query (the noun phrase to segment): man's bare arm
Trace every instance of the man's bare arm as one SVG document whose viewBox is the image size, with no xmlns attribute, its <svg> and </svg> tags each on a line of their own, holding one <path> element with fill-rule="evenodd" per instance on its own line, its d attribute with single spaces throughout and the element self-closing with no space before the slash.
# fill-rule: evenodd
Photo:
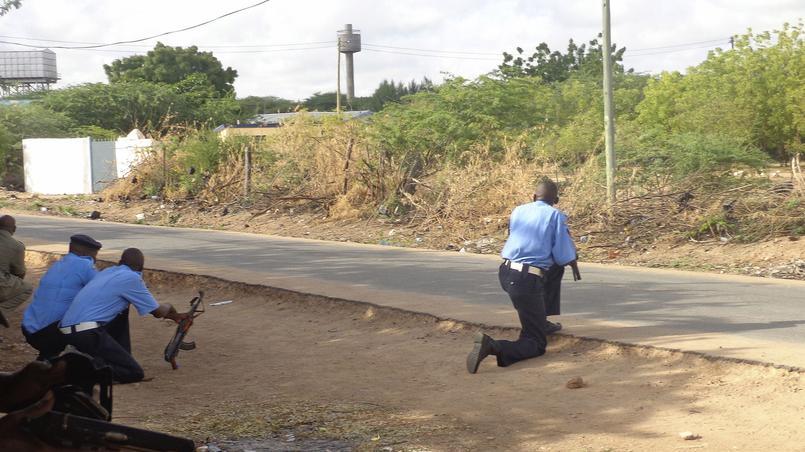
<svg viewBox="0 0 805 452">
<path fill-rule="evenodd" d="M 188 313 L 178 313 L 174 307 L 174 306 L 168 303 L 161 303 L 158 308 L 151 312 L 152 315 L 157 318 L 166 318 L 174 321 L 177 323 L 184 319 L 188 317 Z"/>
</svg>

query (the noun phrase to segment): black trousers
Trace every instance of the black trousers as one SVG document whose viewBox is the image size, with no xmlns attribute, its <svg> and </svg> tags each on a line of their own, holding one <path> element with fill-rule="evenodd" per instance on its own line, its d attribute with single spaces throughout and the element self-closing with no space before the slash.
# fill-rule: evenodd
<svg viewBox="0 0 805 452">
<path fill-rule="evenodd" d="M 517 341 L 499 340 L 500 350 L 497 356 L 497 362 L 499 367 L 506 367 L 519 361 L 543 355 L 547 345 L 546 325 L 547 315 L 558 315 L 560 311 L 560 294 L 561 280 L 564 273 L 564 267 L 555 266 L 550 269 L 541 277 L 528 273 L 510 269 L 508 265 L 504 263 L 499 267 L 499 279 L 501 286 L 508 294 L 517 312 L 521 325 L 521 333 Z"/>
<path fill-rule="evenodd" d="M 114 380 L 119 383 L 130 383 L 140 381 L 144 378 L 144 371 L 131 354 L 131 345 L 129 331 L 128 308 L 107 324 L 95 329 L 65 335 L 67 342 L 75 347 L 80 351 L 100 360 L 112 368 Z"/>
<path fill-rule="evenodd" d="M 22 331 L 27 343 L 40 352 L 37 359 L 41 361 L 56 356 L 62 352 L 67 344 L 64 336 L 58 329 L 58 322 L 54 322 L 46 327 L 34 333 L 28 333 L 23 326 Z"/>
<path fill-rule="evenodd" d="M 560 315 L 561 309 L 560 310 L 561 285 L 565 271 L 565 266 L 554 265 L 545 272 L 545 276 L 543 277 L 544 283 L 546 314 L 548 316 Z"/>
</svg>

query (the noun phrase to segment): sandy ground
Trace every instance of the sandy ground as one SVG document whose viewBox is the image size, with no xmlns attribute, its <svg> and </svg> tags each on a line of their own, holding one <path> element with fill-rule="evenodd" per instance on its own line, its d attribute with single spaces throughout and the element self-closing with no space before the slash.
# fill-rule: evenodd
<svg viewBox="0 0 805 452">
<path fill-rule="evenodd" d="M 445 450 L 603 451 L 742 450 L 805 450 L 804 375 L 786 370 L 711 360 L 687 354 L 612 345 L 555 336 L 546 355 L 502 370 L 489 358 L 475 375 L 469 375 L 463 367 L 475 327 L 372 306 L 190 276 L 150 273 L 146 275 L 157 298 L 184 307 L 198 287 L 208 290 L 208 301 L 235 300 L 229 305 L 209 306 L 192 330 L 198 349 L 179 354 L 180 369 L 173 372 L 160 356 L 174 330 L 173 324 L 148 317 L 131 319 L 135 354 L 154 381 L 115 388 L 115 413 L 117 422 L 161 429 L 233 449 L 300 450 Z M 0 370 L 10 370 L 34 356 L 16 328 L 0 331 Z M 565 382 L 580 375 L 588 384 L 582 389 L 566 389 Z M 678 433 L 688 431 L 701 436 L 698 440 L 682 440 Z M 515 331 L 491 331 L 497 337 L 514 337 Z M 9 319 L 18 325 L 19 314 Z"/>
</svg>

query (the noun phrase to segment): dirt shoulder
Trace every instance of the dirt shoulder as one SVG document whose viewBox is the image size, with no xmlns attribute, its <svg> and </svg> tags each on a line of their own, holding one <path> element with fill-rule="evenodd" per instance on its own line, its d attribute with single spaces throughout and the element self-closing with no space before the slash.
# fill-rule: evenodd
<svg viewBox="0 0 805 452">
<path fill-rule="evenodd" d="M 488 254 L 498 254 L 506 238 L 505 218 L 481 218 L 470 231 L 458 234 L 438 224 L 420 225 L 379 215 L 373 218 L 341 220 L 328 217 L 325 209 L 301 205 L 297 207 L 285 205 L 272 210 L 254 209 L 237 204 L 208 206 L 192 202 L 164 202 L 158 199 L 107 202 L 96 196 L 39 196 L 22 193 L 0 192 L 0 207 L 9 212 L 89 218 L 97 211 L 101 221 L 108 221 L 235 231 L 327 240 Z M 689 270 L 779 278 L 805 280 L 805 241 L 795 237 L 782 237 L 755 243 L 743 244 L 714 240 L 694 242 L 659 236 L 652 243 L 634 243 L 626 233 L 599 233 L 588 231 L 576 231 L 581 259 L 588 262 Z"/>
<path fill-rule="evenodd" d="M 281 450 L 563 450 L 617 451 L 705 449 L 714 450 L 794 450 L 805 444 L 801 408 L 805 401 L 805 381 L 799 372 L 706 359 L 689 354 L 612 345 L 555 335 L 546 356 L 503 369 L 487 359 L 476 376 L 467 374 L 463 361 L 471 346 L 473 328 L 460 323 L 440 321 L 428 316 L 201 277 L 147 272 L 148 283 L 160 300 L 183 306 L 199 288 L 207 289 L 209 301 L 234 300 L 228 305 L 210 306 L 191 331 L 199 348 L 179 355 L 180 368 L 173 372 L 160 356 L 173 331 L 172 324 L 151 318 L 131 318 L 135 354 L 154 381 L 115 388 L 117 421 L 174 432 L 236 450 L 274 444 Z M 10 370 L 34 356 L 15 328 L 0 330 L 1 370 Z M 580 375 L 588 386 L 569 390 L 565 382 Z M 492 330 L 497 337 L 515 337 L 515 330 Z M 702 438 L 685 441 L 678 434 L 689 430 Z M 34 275 L 42 274 L 42 261 L 32 263 Z M 20 313 L 9 320 L 18 325 Z"/>
</svg>

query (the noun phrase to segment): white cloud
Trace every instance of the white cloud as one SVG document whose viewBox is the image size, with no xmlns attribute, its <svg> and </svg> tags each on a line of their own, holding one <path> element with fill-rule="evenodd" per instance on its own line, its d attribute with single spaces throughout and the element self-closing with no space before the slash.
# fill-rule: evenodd
<svg viewBox="0 0 805 452">
<path fill-rule="evenodd" d="M 600 2 L 589 0 L 410 0 L 405 2 L 390 0 L 274 0 L 267 4 L 198 29 L 162 38 L 166 44 L 211 46 L 302 43 L 335 40 L 335 32 L 347 22 L 362 30 L 363 43 L 422 49 L 498 53 L 519 46 L 529 49 L 545 40 L 552 48 L 563 48 L 571 37 L 581 42 L 594 38 L 601 28 Z M 71 41 L 104 42 L 135 38 L 193 24 L 252 2 L 247 0 L 226 3 L 194 0 L 141 0 L 137 2 L 77 0 L 23 0 L 23 7 L 0 19 L 1 34 Z M 745 31 L 749 26 L 756 30 L 777 29 L 785 22 L 797 22 L 805 10 L 800 0 L 684 0 L 670 1 L 614 0 L 612 7 L 613 41 L 632 50 L 723 38 L 724 47 L 728 36 Z M 246 48 L 211 49 L 222 62 L 239 70 L 236 88 L 239 95 L 274 95 L 301 99 L 315 92 L 335 89 L 336 52 L 334 48 L 258 53 L 228 53 Z M 462 55 L 481 59 L 453 59 L 373 52 L 367 47 L 355 57 L 357 95 L 368 95 L 382 79 L 408 80 L 425 76 L 439 80 L 442 72 L 472 77 L 493 70 L 499 62 L 496 55 Z M 130 53 L 57 50 L 61 85 L 105 80 L 102 65 Z M 641 71 L 681 70 L 706 58 L 707 47 L 661 54 L 626 56 L 627 65 Z M 145 52 L 147 47 L 121 46 L 125 48 Z M 1 44 L 2 49 L 18 49 Z"/>
</svg>

